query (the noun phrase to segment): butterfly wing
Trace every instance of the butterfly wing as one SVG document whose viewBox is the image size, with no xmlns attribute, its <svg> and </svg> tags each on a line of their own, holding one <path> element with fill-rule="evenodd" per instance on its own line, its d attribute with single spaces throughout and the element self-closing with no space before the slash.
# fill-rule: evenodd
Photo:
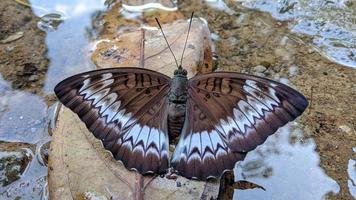
<svg viewBox="0 0 356 200">
<path fill-rule="evenodd" d="M 135 68 L 112 68 L 87 72 L 70 77 L 59 83 L 55 88 L 55 93 L 62 103 L 76 113 L 94 135 L 103 142 L 104 147 L 111 152 L 116 159 L 122 161 L 126 168 L 136 170 L 143 174 L 148 173 L 160 173 L 164 171 L 168 168 L 168 135 L 166 122 L 167 115 L 166 106 L 167 99 L 166 97 L 169 90 L 170 78 L 162 74 L 150 70 Z"/>
<path fill-rule="evenodd" d="M 187 113 L 181 136 L 172 158 L 172 166 L 181 174 L 189 178 L 203 179 L 204 180 L 211 177 L 218 177 L 225 171 L 233 168 L 236 161 L 244 159 L 244 153 L 254 149 L 265 141 L 269 135 L 273 134 L 277 129 L 299 116 L 306 108 L 308 103 L 304 96 L 295 90 L 287 86 L 277 82 L 263 78 L 245 74 L 226 72 L 216 72 L 194 77 L 189 81 L 188 92 Z"/>
</svg>

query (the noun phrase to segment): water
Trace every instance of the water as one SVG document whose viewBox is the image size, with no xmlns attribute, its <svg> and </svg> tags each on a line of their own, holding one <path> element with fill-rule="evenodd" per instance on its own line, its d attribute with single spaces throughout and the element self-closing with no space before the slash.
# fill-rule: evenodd
<svg viewBox="0 0 356 200">
<path fill-rule="evenodd" d="M 66 77 L 76 74 L 80 72 L 87 71 L 95 68 L 91 61 L 89 56 L 90 50 L 90 43 L 93 36 L 95 36 L 95 18 L 99 16 L 101 11 L 105 8 L 104 1 L 92 0 L 85 1 L 79 0 L 52 1 L 38 0 L 30 0 L 31 4 L 39 6 L 46 9 L 34 9 L 35 15 L 48 19 L 45 21 L 52 21 L 51 23 L 39 21 L 39 27 L 47 32 L 46 42 L 48 50 L 48 54 L 47 55 L 50 60 L 50 65 L 45 82 L 44 91 L 47 93 L 53 93 L 53 89 L 55 85 Z M 52 24 L 57 24 L 54 28 Z"/>
<path fill-rule="evenodd" d="M 302 131 L 298 127 L 297 123 L 291 123 L 282 128 L 275 134 L 270 137 L 264 144 L 248 154 L 246 158 L 243 162 L 238 163 L 235 169 L 235 176 L 237 181 L 241 180 L 245 180 L 259 185 L 266 189 L 266 192 L 260 189 L 246 190 L 236 190 L 234 194 L 234 199 L 242 200 L 253 199 L 272 199 L 276 200 L 293 199 L 325 199 L 326 195 L 338 193 L 340 189 L 338 183 L 326 175 L 324 170 L 320 166 L 319 154 L 315 151 L 316 145 L 313 139 L 305 139 Z"/>
<path fill-rule="evenodd" d="M 323 0 L 279 0 L 275 1 L 259 0 L 237 0 L 247 7 L 271 13 L 277 20 L 288 21 L 291 30 L 294 32 L 307 35 L 312 37 L 312 44 L 325 56 L 331 60 L 346 66 L 356 68 L 356 5 L 355 1 L 349 0 L 340 0 L 342 1 L 331 0 L 327 1 Z"/>
<path fill-rule="evenodd" d="M 41 151 L 49 148 L 45 145 L 50 139 L 48 125 L 54 114 L 54 109 L 47 108 L 46 100 L 42 97 L 29 93 L 12 89 L 11 84 L 3 80 L 0 74 L 0 140 L 8 142 L 15 145 L 30 145 L 34 148 L 25 148 L 31 159 L 24 160 L 17 151 L 6 150 L 7 146 L 0 154 L 0 159 L 10 160 L 7 166 L 13 166 L 18 167 L 20 161 L 27 168 L 22 172 L 12 171 L 15 175 L 21 177 L 17 180 L 15 179 L 7 185 L 0 188 L 0 199 L 14 199 L 18 198 L 29 199 L 48 199 L 47 178 L 47 167 Z M 35 14 L 41 18 L 37 24 L 39 29 L 47 32 L 46 43 L 48 50 L 47 56 L 50 60 L 49 70 L 47 74 L 43 91 L 48 94 L 53 94 L 53 88 L 60 81 L 66 77 L 82 71 L 86 71 L 95 68 L 88 57 L 89 53 L 88 47 L 90 43 L 90 39 L 96 35 L 95 31 L 93 27 L 92 21 L 105 7 L 104 2 L 100 1 L 56 1 L 34 0 L 29 2 Z M 9 175 L 6 171 L 1 171 L 1 179 L 7 179 Z"/>
<path fill-rule="evenodd" d="M 348 184 L 349 190 L 352 195 L 352 196 L 356 198 L 356 158 L 352 159 L 350 159 L 348 163 L 348 170 L 347 168 L 348 173 L 349 181 L 348 179 Z M 356 147 L 354 147 L 353 152 L 356 153 Z"/>
<path fill-rule="evenodd" d="M 303 131 L 299 128 L 304 124 L 291 123 L 268 139 L 266 143 L 248 154 L 245 160 L 237 164 L 235 170 L 236 180 L 246 180 L 262 186 L 266 189 L 236 190 L 233 199 L 324 199 L 328 196 L 340 192 L 340 185 L 326 174 L 324 170 L 320 165 L 320 156 L 316 149 L 317 144 L 312 138 L 305 139 Z M 12 199 L 19 197 L 26 199 L 48 199 L 47 182 L 47 171 L 46 162 L 41 154 L 41 149 L 50 139 L 48 131 L 54 125 L 48 126 L 54 114 L 53 107 L 48 108 L 45 97 L 12 89 L 11 84 L 0 77 L 0 140 L 24 146 L 21 151 L 11 151 L 1 150 L 0 159 L 13 156 L 19 160 L 23 159 L 20 152 L 24 151 L 29 158 L 27 166 L 18 179 L 6 186 L 0 188 L 0 197 L 4 199 Z M 42 18 L 38 22 L 38 28 L 46 32 L 46 45 L 48 49 L 47 56 L 50 62 L 43 89 L 45 94 L 52 95 L 54 86 L 66 77 L 77 73 L 95 68 L 90 58 L 92 48 L 95 43 L 101 26 L 100 15 L 106 11 L 106 6 L 111 1 L 89 0 L 70 0 L 60 1 L 30 0 L 34 14 Z M 356 4 L 351 1 L 327 1 L 285 0 L 281 1 L 239 0 L 236 4 L 240 2 L 244 7 L 268 12 L 278 20 L 288 21 L 289 29 L 302 37 L 306 35 L 312 37 L 311 44 L 328 59 L 348 67 L 356 68 L 356 18 Z M 175 11 L 179 9 L 173 4 L 148 4 L 143 7 L 125 0 L 126 4 L 121 10 L 117 10 L 121 17 L 129 19 L 136 19 L 142 24 L 140 11 L 158 7 L 168 11 Z M 356 159 L 350 159 L 347 165 L 348 190 L 356 199 Z M 232 15 L 236 13 L 224 1 L 216 0 L 210 0 L 206 3 L 214 10 Z M 300 68 L 296 65 L 292 65 L 288 70 L 288 75 L 292 77 L 297 75 Z M 289 78 L 277 75 L 275 79 L 290 85 Z M 217 33 L 212 33 L 214 43 L 223 37 Z M 243 13 L 235 18 L 238 23 L 247 15 Z M 6 175 L 0 170 L 1 179 Z"/>
</svg>

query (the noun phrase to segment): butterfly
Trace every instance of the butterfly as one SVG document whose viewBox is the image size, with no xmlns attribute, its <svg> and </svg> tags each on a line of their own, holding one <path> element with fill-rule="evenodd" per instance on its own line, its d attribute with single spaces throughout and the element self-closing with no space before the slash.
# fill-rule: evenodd
<svg viewBox="0 0 356 200">
<path fill-rule="evenodd" d="M 94 136 L 102 141 L 104 148 L 110 151 L 116 160 L 121 161 L 127 169 L 137 171 L 142 174 L 154 173 L 159 174 L 166 173 L 169 168 L 173 168 L 177 173 L 187 178 L 202 180 L 220 177 L 225 171 L 233 169 L 236 162 L 244 159 L 246 153 L 254 149 L 264 141 L 279 128 L 301 115 L 308 105 L 306 98 L 297 91 L 288 86 L 278 82 L 264 78 L 251 75 L 233 72 L 215 72 L 197 75 L 190 79 L 187 78 L 187 72 L 181 65 L 177 65 L 173 78 L 149 69 L 129 67 L 101 69 L 78 74 L 61 81 L 54 89 L 56 95 L 63 104 L 77 114 Z M 173 154 L 169 156 L 169 143 L 174 138 L 179 138 Z M 166 38 L 159 23 L 156 19 L 164 38 Z M 189 23 L 188 36 L 190 28 Z"/>
</svg>

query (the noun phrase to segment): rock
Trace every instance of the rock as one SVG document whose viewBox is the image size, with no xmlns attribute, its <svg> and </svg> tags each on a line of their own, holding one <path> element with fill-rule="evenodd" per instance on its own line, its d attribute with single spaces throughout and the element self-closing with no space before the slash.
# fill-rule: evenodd
<svg viewBox="0 0 356 200">
<path fill-rule="evenodd" d="M 237 44 L 239 42 L 237 38 L 233 37 L 229 37 L 227 40 L 231 46 L 233 46 Z"/>
<path fill-rule="evenodd" d="M 263 67 L 269 68 L 271 65 L 271 63 L 267 61 L 263 61 L 259 63 L 261 64 L 259 65 L 265 66 Z M 273 56 L 269 56 L 267 57 L 271 57 Z"/>
<path fill-rule="evenodd" d="M 355 131 L 354 133 L 351 128 L 349 126 L 345 125 L 341 125 L 340 124 L 339 129 L 345 134 L 351 135 L 349 136 L 355 135 Z"/>
<path fill-rule="evenodd" d="M 25 75 L 30 75 L 37 70 L 36 65 L 32 63 L 25 63 L 23 67 L 22 73 Z"/>
<path fill-rule="evenodd" d="M 308 51 L 309 54 L 311 54 L 315 52 L 315 50 L 311 48 L 309 48 Z"/>
<path fill-rule="evenodd" d="M 40 154 L 43 161 L 46 166 L 48 163 L 49 150 L 50 146 L 50 142 L 48 142 L 44 144 L 40 147 Z"/>
<path fill-rule="evenodd" d="M 258 65 L 254 67 L 254 70 L 258 73 L 262 73 L 266 71 L 267 69 L 267 68 L 261 65 Z"/>
<path fill-rule="evenodd" d="M 252 73 L 257 76 L 264 77 L 265 77 L 265 74 L 263 73 L 257 72 Z"/>
<path fill-rule="evenodd" d="M 28 80 L 30 81 L 34 81 L 33 82 L 38 80 L 39 78 L 39 76 L 37 75 L 31 75 Z"/>
<path fill-rule="evenodd" d="M 8 45 L 10 46 L 6 46 L 5 49 L 6 52 L 10 52 L 17 46 L 15 45 Z"/>
<path fill-rule="evenodd" d="M 0 178 L 0 183 L 2 187 L 6 186 L 19 179 L 25 168 L 20 166 L 27 166 L 27 158 L 23 153 L 19 152 L 1 152 L 0 155 L 0 171 L 2 175 Z"/>
<path fill-rule="evenodd" d="M 4 187 L 19 179 L 25 170 L 28 166 L 32 158 L 31 154 L 28 153 L 28 149 L 22 148 L 18 148 L 16 149 L 12 147 L 14 146 L 9 147 L 10 143 L 1 143 L 2 149 L 1 147 L 0 158 L 0 184 L 3 188 Z"/>
<path fill-rule="evenodd" d="M 21 32 L 17 32 L 0 41 L 0 43 L 4 44 L 9 43 L 13 41 L 17 40 L 23 37 L 24 33 L 20 31 Z"/>
</svg>

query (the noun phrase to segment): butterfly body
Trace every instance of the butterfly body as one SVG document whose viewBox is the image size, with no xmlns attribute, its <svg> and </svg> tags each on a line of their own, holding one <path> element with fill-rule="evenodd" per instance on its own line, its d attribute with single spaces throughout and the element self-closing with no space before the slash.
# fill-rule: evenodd
<svg viewBox="0 0 356 200">
<path fill-rule="evenodd" d="M 171 167 L 184 177 L 201 180 L 220 177 L 225 171 L 233 169 L 236 162 L 244 159 L 246 152 L 253 150 L 281 127 L 301 114 L 309 104 L 303 95 L 291 88 L 275 81 L 251 75 L 232 72 L 217 72 L 199 75 L 188 80 L 185 70 L 179 67 L 172 78 L 158 72 L 140 68 L 123 67 L 97 70 L 87 72 L 70 77 L 59 83 L 55 88 L 55 93 L 61 102 L 75 112 L 93 134 L 102 141 L 104 148 L 111 152 L 115 159 L 122 162 L 128 169 L 137 171 L 142 174 L 153 173 L 159 174 L 166 173 L 167 169 Z M 175 137 L 179 137 L 178 143 L 172 155 L 168 154 L 170 140 Z"/>
<path fill-rule="evenodd" d="M 170 88 L 168 95 L 168 122 L 167 120 L 168 125 L 168 129 L 169 137 L 170 141 L 171 141 L 179 136 L 181 132 L 184 123 L 185 117 L 186 108 L 186 104 L 188 96 L 188 84 L 187 71 L 180 67 L 174 72 L 174 76 L 171 81 Z"/>
</svg>

